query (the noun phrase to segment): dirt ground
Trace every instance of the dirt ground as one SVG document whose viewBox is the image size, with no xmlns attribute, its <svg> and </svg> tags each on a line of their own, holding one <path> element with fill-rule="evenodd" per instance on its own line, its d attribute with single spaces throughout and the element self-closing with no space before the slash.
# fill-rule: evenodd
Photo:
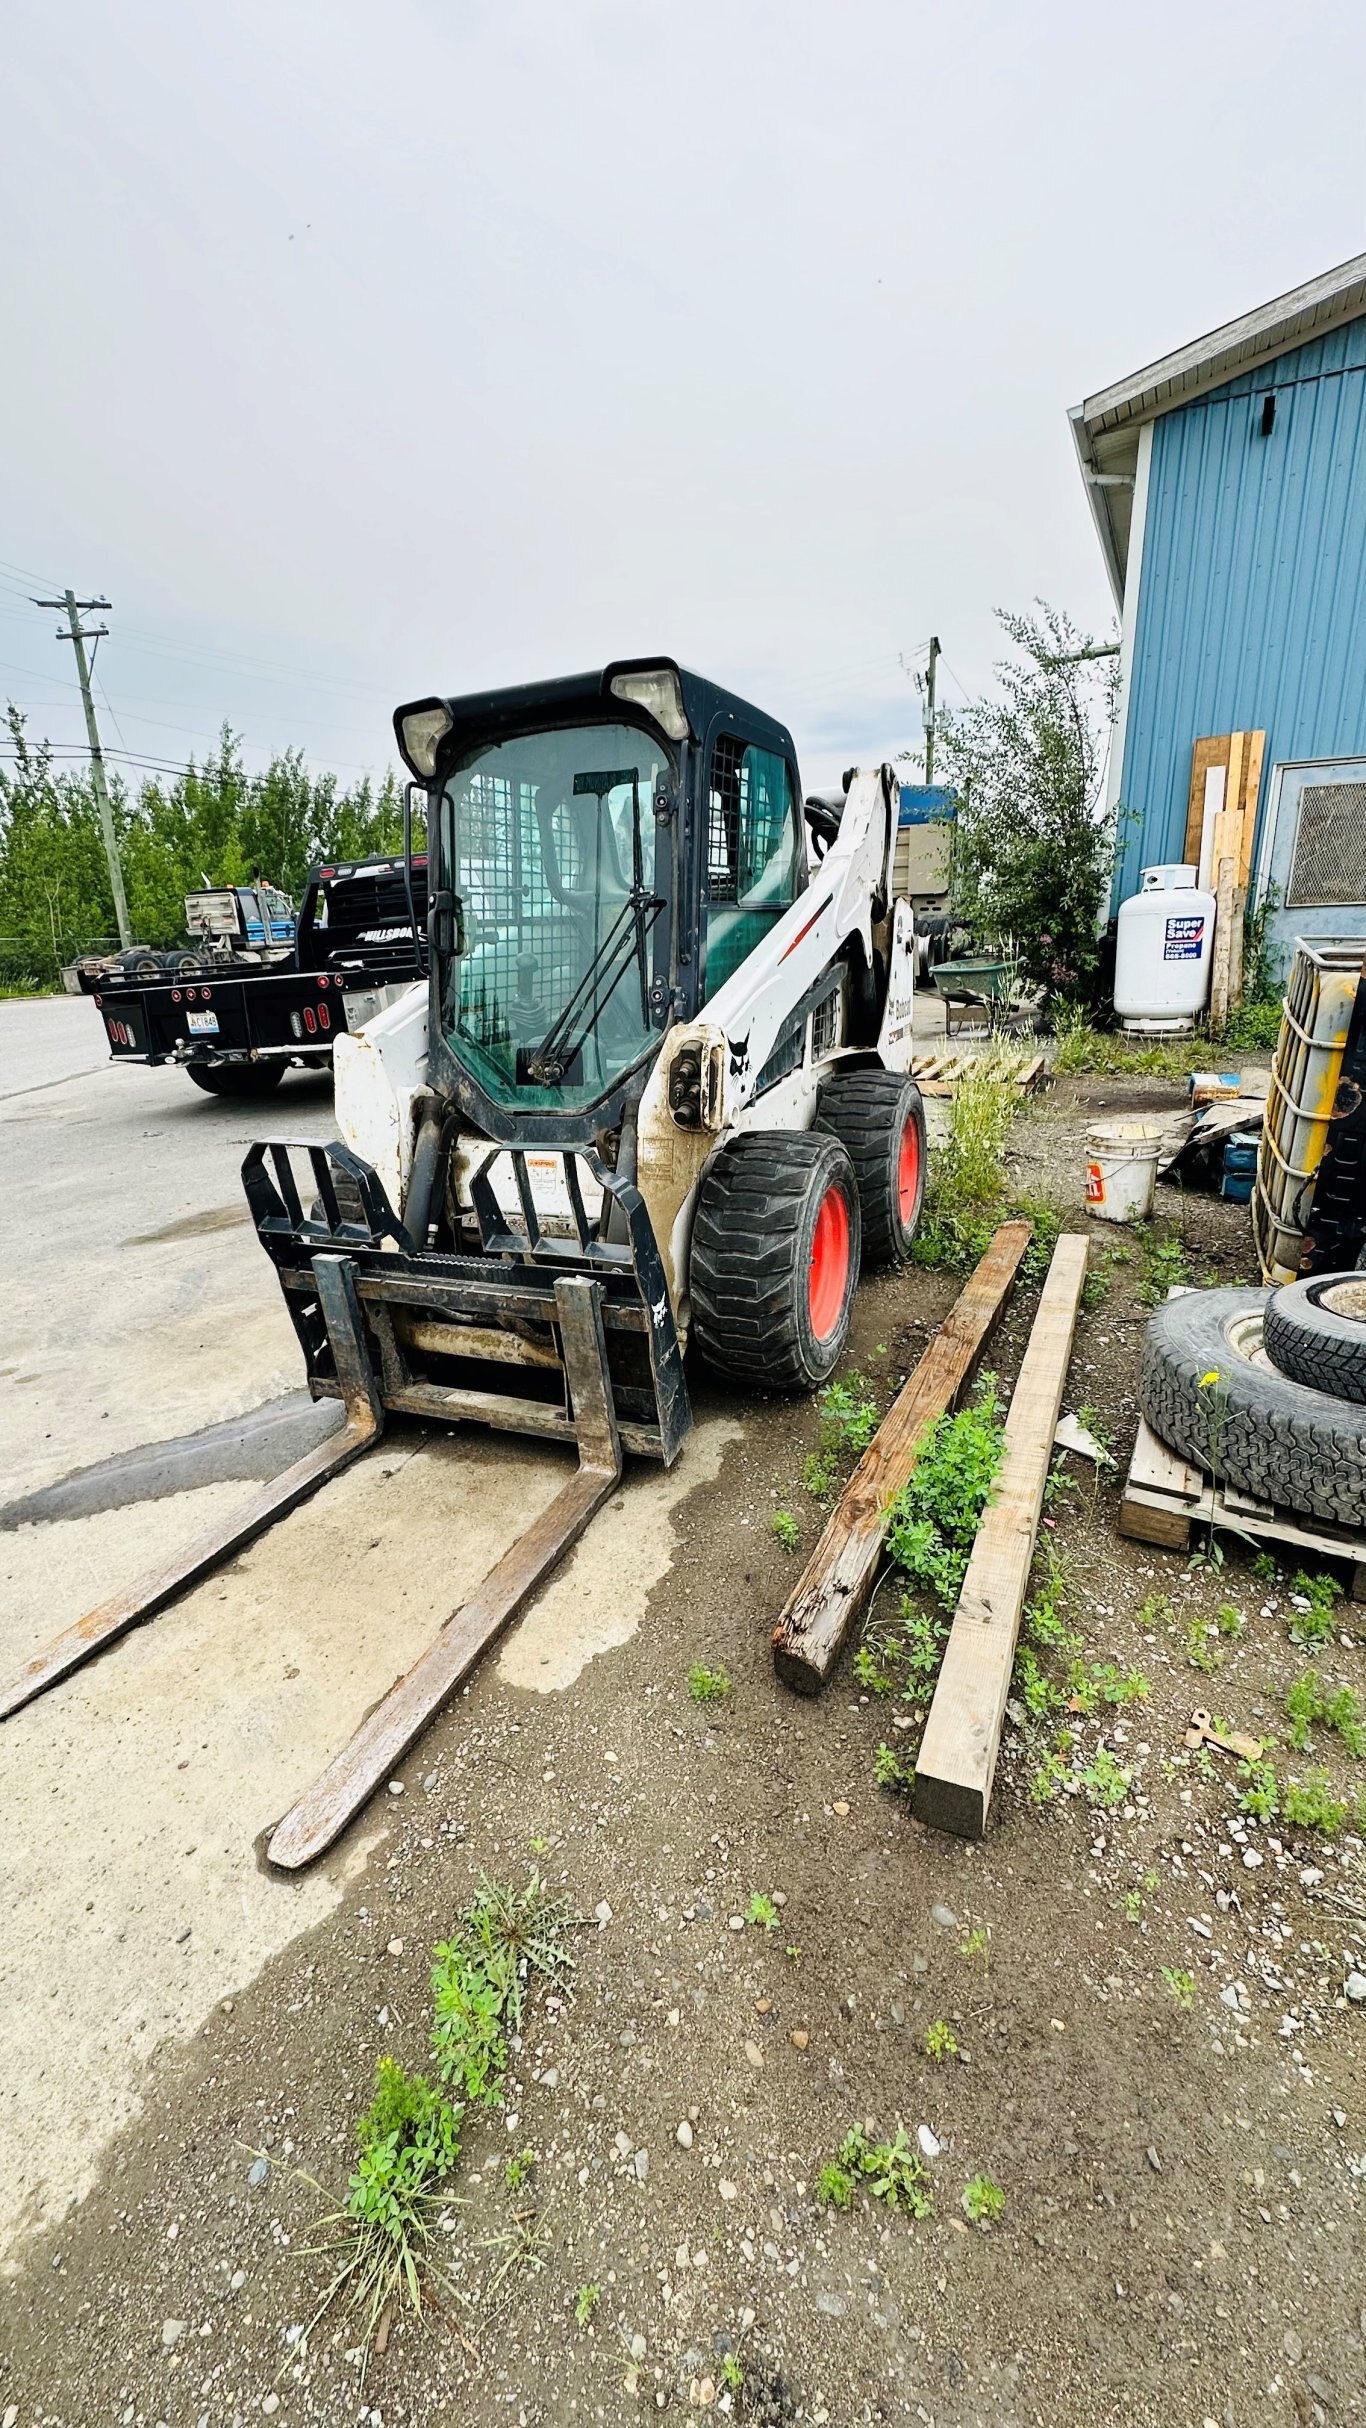
<svg viewBox="0 0 1366 2428">
<path fill-rule="evenodd" d="M 1284 1735 L 1283 1695 L 1309 1659 L 1288 1643 L 1286 1582 L 1262 1583 L 1237 1544 L 1217 1569 L 1122 1541 L 1115 1528 L 1151 1255 L 1117 1231 L 1079 1330 L 1065 1407 L 1087 1406 L 1113 1438 L 1117 1472 L 1076 1462 L 1049 1519 L 1089 1658 L 1143 1671 L 1148 1697 L 1077 1721 L 1079 1768 L 1104 1746 L 1130 1775 L 1121 1805 L 1031 1800 L 1039 1743 L 1009 1726 L 989 1838 L 979 1848 L 931 1835 L 873 1781 L 874 1752 L 900 1710 L 862 1695 L 847 1660 L 819 1702 L 794 1700 L 773 1683 L 769 1631 L 823 1517 L 800 1483 L 816 1413 L 696 1391 L 713 1447 L 704 1479 L 660 1514 L 674 1552 L 635 1629 L 614 1623 L 632 1580 L 596 1566 L 594 1655 L 567 1686 L 531 1635 L 484 1671 L 408 1760 L 361 1853 L 340 1849 L 325 1912 L 217 2005 L 193 2041 L 149 2056 L 141 2101 L 78 2207 L 22 2242 L 0 2297 L 0 2410 L 7 2428 L 250 2428 L 250 2423 L 624 2422 L 713 2406 L 739 2421 L 1228 2428 L 1359 2418 L 1366 2375 L 1366 2012 L 1344 1996 L 1346 1974 L 1366 1962 L 1366 1862 L 1358 1839 L 1331 1842 L 1241 1815 L 1236 1765 L 1181 1744 L 1195 1704 L 1258 1736 Z M 506 2115 L 470 2130 L 446 2240 L 461 2299 L 422 2323 L 403 2316 L 366 2368 L 348 2316 L 333 2310 L 300 2342 L 329 2278 L 317 2222 L 346 2189 L 351 2130 L 382 2050 L 422 2065 L 429 1954 L 481 1876 L 521 1877 L 535 1861 L 584 1916 L 572 1999 L 532 2003 Z M 860 2199 L 843 2215 L 816 2205 L 815 2179 L 854 2120 L 933 2133 L 934 2215 L 914 2222 Z M 1062 1080 L 1018 1120 L 1011 1148 L 1016 1182 L 1080 1211 L 1081 1137 L 1096 1109 L 1179 1102 L 1175 1087 Z M 952 1277 L 916 1271 L 863 1285 L 850 1360 L 887 1399 L 956 1295 Z M 1163 1190 L 1154 1233 L 1178 1238 L 1192 1278 L 1252 1279 L 1247 1209 Z M 1366 1690 L 1366 1614 L 1343 1602 L 1338 1637 L 1315 1657 L 1327 1681 Z M 1247 1619 L 1212 1676 L 1189 1665 L 1186 1629 L 1229 1603 Z M 112 1927 L 105 1966 L 66 1986 L 96 2024 L 121 1967 Z M 1021 1294 L 991 1353 L 1006 1385 L 1017 1369 L 1034 1300 Z M 982 2172 L 1005 2192 L 1000 2223 L 970 2228 L 960 2194 Z M 701 1709 L 685 1689 L 691 1663 L 726 1664 L 730 1698 Z M 1343 1787 L 1366 1769 L 1317 1736 L 1311 1756 Z M 961 2053 L 936 2065 L 921 2045 L 931 2021 L 950 2024 Z M 800 1551 L 781 1550 L 770 1521 L 784 1507 L 799 1517 Z M 537 2152 L 529 2191 L 507 2192 L 506 2159 Z M 756 1891 L 779 1909 L 774 1931 L 745 1920 Z M 735 2352 L 744 2388 L 723 2391 L 722 2359 Z M 594 2284 L 601 2299 L 580 2327 L 575 2296 Z M 1160 1592 L 1172 1620 L 1138 1614 Z"/>
</svg>

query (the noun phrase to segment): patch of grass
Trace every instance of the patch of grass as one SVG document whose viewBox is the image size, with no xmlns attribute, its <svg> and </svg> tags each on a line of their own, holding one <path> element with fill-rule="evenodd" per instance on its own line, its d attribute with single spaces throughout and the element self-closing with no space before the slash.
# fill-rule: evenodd
<svg viewBox="0 0 1366 2428">
<path fill-rule="evenodd" d="M 1279 1808 L 1280 1789 L 1274 1767 L 1268 1762 L 1240 1763 L 1238 1776 L 1242 1783 L 1239 1804 L 1241 1812 L 1259 1820 L 1274 1819 Z"/>
<path fill-rule="evenodd" d="M 1193 2007 L 1196 1987 L 1194 1975 L 1187 1970 L 1163 1966 L 1161 1970 L 1161 1976 L 1174 2002 L 1179 2008 L 1188 2011 Z"/>
<path fill-rule="evenodd" d="M 1251 1053 L 1273 1053 L 1278 1042 L 1283 1006 L 1279 999 L 1245 1001 L 1230 1010 L 1217 1040 L 1222 1051 Z"/>
<path fill-rule="evenodd" d="M 1218 1631 L 1217 1622 L 1196 1618 L 1190 1622 L 1185 1636 L 1184 1649 L 1187 1662 L 1203 1674 L 1212 1674 L 1222 1667 L 1225 1655 L 1216 1642 Z"/>
<path fill-rule="evenodd" d="M 688 1673 L 687 1688 L 690 1697 L 700 1705 L 713 1705 L 725 1702 L 732 1690 L 732 1683 L 724 1666 L 711 1668 L 699 1662 L 692 1665 Z"/>
<path fill-rule="evenodd" d="M 1359 1759 L 1366 1755 L 1366 1729 L 1360 1697 L 1348 1686 L 1330 1694 L 1325 1692 L 1317 1670 L 1310 1666 L 1290 1689 L 1285 1700 L 1285 1709 L 1290 1722 L 1288 1733 L 1290 1744 L 1301 1752 L 1308 1746 L 1310 1727 L 1321 1725 L 1338 1732 L 1351 1756 Z"/>
<path fill-rule="evenodd" d="M 829 1456 L 860 1457 L 869 1446 L 880 1423 L 878 1407 L 864 1378 L 855 1371 L 825 1386 L 818 1398 L 821 1450 Z"/>
<path fill-rule="evenodd" d="M 1102 1745 L 1097 1751 L 1088 1767 L 1079 1774 L 1080 1789 L 1088 1804 L 1097 1809 L 1107 1810 L 1115 1808 L 1127 1798 L 1131 1784 L 1131 1773 L 1120 1764 L 1111 1750 Z"/>
<path fill-rule="evenodd" d="M 822 2170 L 821 2180 L 832 2175 L 849 2187 L 847 2198 L 833 2200 L 829 2205 L 848 2207 L 855 2189 L 862 2189 L 889 2208 L 921 2219 L 931 2214 L 933 2203 L 928 2170 L 917 2149 L 909 2141 L 901 2125 L 892 2140 L 874 2140 L 862 2125 L 854 2125 L 847 2134 L 839 2150 L 835 2167 Z"/>
<path fill-rule="evenodd" d="M 826 1499 L 833 1493 L 837 1480 L 837 1473 L 833 1457 L 823 1453 L 813 1453 L 804 1460 L 802 1472 L 802 1488 L 815 1499 Z"/>
<path fill-rule="evenodd" d="M 1003 1419 L 993 1376 L 983 1376 L 971 1405 L 937 1419 L 924 1436 L 915 1470 L 889 1506 L 884 1523 L 886 1548 L 916 1586 L 932 1591 L 946 1610 L 955 1604 L 982 1513 L 987 1504 L 1003 1457 Z"/>
<path fill-rule="evenodd" d="M 1096 1030 L 1080 1007 L 1066 1007 L 1074 1016 L 1066 1019 L 1060 1006 L 1054 1022 L 1058 1042 L 1052 1067 L 1060 1075 L 1093 1073 L 1109 1077 L 1139 1076 L 1180 1079 L 1208 1063 L 1211 1040 L 1207 1037 L 1137 1042 L 1120 1032 Z"/>
<path fill-rule="evenodd" d="M 874 1759 L 874 1780 L 879 1788 L 891 1793 L 908 1794 L 914 1789 L 915 1773 L 913 1765 L 903 1760 L 892 1746 L 882 1741 L 878 1746 Z"/>
<path fill-rule="evenodd" d="M 304 2341 L 337 2298 L 360 2315 L 360 2343 L 367 2351 L 384 2315 L 406 2304 L 418 2314 L 429 2286 L 442 2278 L 432 2250 L 433 2229 L 447 2195 L 444 2187 L 460 2156 L 461 2114 L 421 2077 L 410 2073 L 387 2055 L 377 2062 L 374 2099 L 356 2125 L 357 2159 L 342 2208 L 320 2222 L 326 2240 L 312 2249 L 341 2256 L 320 2305 L 305 2330 Z"/>
<path fill-rule="evenodd" d="M 1288 1621 L 1289 1641 L 1302 1648 L 1315 1648 L 1330 1640 L 1336 1632 L 1335 1606 L 1342 1596 L 1342 1586 L 1331 1576 L 1321 1572 L 1313 1577 L 1301 1569 L 1290 1577 L 1288 1587 L 1292 1607 Z"/>
<path fill-rule="evenodd" d="M 586 2282 L 577 2289 L 574 2300 L 574 2315 L 576 2325 L 581 2329 L 587 2328 L 593 2318 L 601 2299 L 601 2286 L 593 2282 Z"/>
<path fill-rule="evenodd" d="M 798 1521 L 792 1513 L 786 1510 L 780 1510 L 773 1513 L 770 1522 L 772 1534 L 786 1551 L 796 1550 L 799 1540 L 799 1530 Z"/>
<path fill-rule="evenodd" d="M 1146 1699 L 1151 1691 L 1148 1677 L 1137 1669 L 1122 1671 L 1113 1662 L 1093 1662 L 1070 1682 L 1073 1703 L 1085 1715 L 1102 1705 L 1121 1707 L 1135 1701 Z"/>
<path fill-rule="evenodd" d="M 751 1897 L 746 1917 L 749 1923 L 768 1932 L 776 1931 L 779 1924 L 779 1913 L 771 1898 L 761 1892 L 755 1892 Z"/>
<path fill-rule="evenodd" d="M 1340 1834 L 1352 1809 L 1347 1800 L 1337 1797 L 1325 1771 L 1309 1773 L 1305 1779 L 1288 1781 L 1282 1792 L 1281 1816 L 1285 1823 L 1333 1838 Z"/>
<path fill-rule="evenodd" d="M 574 1968 L 568 1941 L 574 1918 L 566 1900 L 551 1892 L 535 1870 L 521 1890 L 482 1877 L 472 1903 L 460 1917 L 450 1940 L 434 1948 L 431 1978 L 433 2009 L 431 2047 L 441 2079 L 456 2086 L 466 2104 L 493 2104 L 498 2100 L 507 2064 L 507 2035 L 521 2029 L 528 1985 L 533 1974 L 559 1986 L 568 1982 Z"/>
<path fill-rule="evenodd" d="M 854 2175 L 842 2165 L 832 2162 L 822 2167 L 816 2179 L 815 2196 L 820 2205 L 838 2210 L 847 2210 L 852 2204 L 857 2185 Z"/>
<path fill-rule="evenodd" d="M 981 2173 L 969 2179 L 962 2194 L 962 2208 L 971 2223 L 987 2226 L 997 2223 L 1004 2214 L 1006 2204 L 1004 2191 L 994 2180 Z"/>
<path fill-rule="evenodd" d="M 937 2019 L 929 2025 L 924 2035 L 922 2044 L 925 2055 L 937 2064 L 959 2054 L 959 2043 L 950 2025 L 942 2019 Z"/>
<path fill-rule="evenodd" d="M 1188 1284 L 1191 1276 L 1183 1244 L 1179 1236 L 1172 1234 L 1159 1234 L 1150 1223 L 1136 1227 L 1141 1259 L 1138 1293 L 1144 1304 L 1154 1308 L 1163 1303 L 1171 1289 Z"/>
</svg>

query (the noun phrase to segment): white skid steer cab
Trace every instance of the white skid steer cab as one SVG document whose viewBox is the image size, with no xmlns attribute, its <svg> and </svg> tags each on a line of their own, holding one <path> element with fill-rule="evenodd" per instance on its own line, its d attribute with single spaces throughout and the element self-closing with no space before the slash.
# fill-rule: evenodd
<svg viewBox="0 0 1366 2428">
<path fill-rule="evenodd" d="M 339 1430 L 175 1563 L 89 1614 L 0 1691 L 3 1717 L 208 1572 L 380 1437 L 387 1412 L 486 1424 L 575 1446 L 578 1470 L 272 1833 L 269 1860 L 296 1870 L 331 1844 L 618 1485 L 625 1452 L 671 1463 L 691 1428 L 684 1349 L 745 1390 L 811 1391 L 830 1375 L 844 1346 L 861 1263 L 905 1263 L 919 1216 L 925 1169 L 924 1108 L 909 1073 L 915 962 L 913 916 L 898 875 L 899 785 L 890 767 L 851 771 L 841 792 L 803 800 L 790 734 L 753 706 L 667 661 L 651 658 L 537 685 L 411 704 L 394 718 L 413 809 L 425 810 L 428 898 L 427 979 L 335 1049 L 338 1141 L 326 1147 L 271 1140 L 251 1147 L 242 1170 L 252 1215 L 285 1294 L 314 1394 L 344 1403 Z"/>
</svg>

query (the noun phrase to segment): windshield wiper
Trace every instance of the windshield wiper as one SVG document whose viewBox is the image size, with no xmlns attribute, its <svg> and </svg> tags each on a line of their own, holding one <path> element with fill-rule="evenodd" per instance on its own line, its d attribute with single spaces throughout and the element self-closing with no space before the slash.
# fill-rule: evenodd
<svg viewBox="0 0 1366 2428">
<path fill-rule="evenodd" d="M 542 1043 L 526 1056 L 525 1069 L 542 1086 L 561 1083 L 632 962 L 631 946 L 639 977 L 641 1026 L 649 1022 L 648 936 L 664 902 L 644 886 L 638 769 L 625 770 L 591 771 L 574 775 L 574 792 L 596 794 L 600 821 L 606 793 L 629 777 L 632 785 L 632 887 L 610 929 Z"/>
</svg>

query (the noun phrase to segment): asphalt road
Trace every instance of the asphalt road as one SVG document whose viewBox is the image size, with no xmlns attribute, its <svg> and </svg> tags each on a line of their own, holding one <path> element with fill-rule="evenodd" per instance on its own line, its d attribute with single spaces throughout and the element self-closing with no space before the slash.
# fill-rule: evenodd
<svg viewBox="0 0 1366 2428">
<path fill-rule="evenodd" d="M 476 1430 L 433 1434 L 399 1424 L 366 1457 L 202 1584 L 0 1725 L 5 1824 L 0 1843 L 0 2119 L 10 2195 L 0 2216 L 0 2251 L 83 2195 L 115 2133 L 138 2115 L 153 2052 L 196 2031 L 208 2013 L 332 1907 L 389 1834 L 384 1798 L 312 1872 L 284 1883 L 258 1866 L 256 1843 L 554 1493 L 573 1465 L 567 1453 Z M 0 1002 L 0 1275 L 0 1679 L 98 1603 L 172 1555 L 298 1454 L 290 1432 L 318 1425 L 279 1288 L 248 1219 L 238 1169 L 254 1136 L 332 1136 L 331 1081 L 294 1074 L 266 1109 L 205 1097 L 180 1072 L 110 1064 L 88 999 Z M 633 1475 L 504 1644 L 499 1672 L 517 1694 L 573 1691 L 587 1663 L 630 1638 L 674 1552 L 674 1512 L 690 1490 L 711 1480 L 735 1423 L 713 1416 L 672 1471 Z"/>
</svg>

